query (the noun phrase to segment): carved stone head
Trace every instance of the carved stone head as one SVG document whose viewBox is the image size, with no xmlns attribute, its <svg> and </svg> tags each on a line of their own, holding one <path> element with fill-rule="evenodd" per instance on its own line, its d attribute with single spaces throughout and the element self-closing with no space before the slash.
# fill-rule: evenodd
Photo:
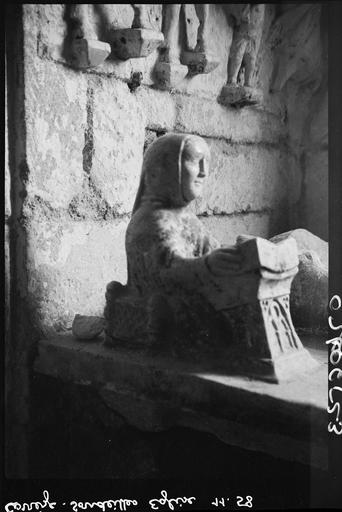
<svg viewBox="0 0 342 512">
<path fill-rule="evenodd" d="M 206 143 L 200 136 L 171 133 L 163 136 L 154 141 L 145 153 L 140 183 L 134 206 L 133 213 L 143 204 L 150 203 L 163 208 L 177 208 L 186 206 L 197 197 L 201 196 L 204 183 L 209 171 L 210 152 Z"/>
</svg>

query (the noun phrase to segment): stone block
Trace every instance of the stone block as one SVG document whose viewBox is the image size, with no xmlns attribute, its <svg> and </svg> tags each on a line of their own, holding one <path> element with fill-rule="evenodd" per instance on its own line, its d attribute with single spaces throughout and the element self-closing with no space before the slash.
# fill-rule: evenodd
<svg viewBox="0 0 342 512">
<path fill-rule="evenodd" d="M 182 55 L 181 60 L 183 64 L 187 65 L 189 69 L 189 73 L 192 75 L 201 74 L 207 74 L 212 72 L 219 64 L 218 59 L 213 55 L 208 53 L 202 52 L 189 51 L 185 51 Z"/>
<path fill-rule="evenodd" d="M 271 238 L 271 241 L 277 243 L 287 239 L 291 237 L 295 239 L 297 243 L 299 254 L 309 251 L 314 251 L 320 259 L 323 266 L 328 270 L 329 256 L 329 250 L 328 243 L 320 238 L 309 231 L 305 229 L 296 229 L 275 236 Z"/>
<path fill-rule="evenodd" d="M 31 219 L 28 228 L 27 268 L 28 276 L 28 291 L 40 326 L 44 329 L 52 328 L 57 329 L 71 328 L 72 322 L 76 314 L 95 316 L 103 316 L 106 284 L 114 278 L 126 281 L 125 233 L 127 224 L 127 220 L 120 220 L 106 223 L 83 221 L 75 222 L 65 219 L 48 220 L 37 216 Z"/>
<path fill-rule="evenodd" d="M 212 214 L 252 212 L 278 207 L 280 202 L 287 196 L 286 154 L 277 149 L 264 147 L 260 145 L 231 145 L 221 141 L 208 139 L 211 153 L 211 161 L 208 182 L 201 199 L 196 201 L 196 214 L 206 213 Z"/>
<path fill-rule="evenodd" d="M 104 319 L 100 317 L 94 316 L 88 316 L 76 314 L 72 326 L 72 330 L 73 336 L 77 339 L 85 340 L 89 340 L 96 339 L 102 332 L 104 328 Z"/>
<path fill-rule="evenodd" d="M 130 58 L 143 58 L 147 56 L 151 53 L 164 41 L 164 37 L 162 33 L 157 31 L 139 28 L 127 28 L 113 31 L 112 34 L 111 42 L 114 54 L 122 60 L 126 60 Z"/>
<path fill-rule="evenodd" d="M 115 80 L 107 81 L 102 79 L 97 85 L 94 96 L 92 162 L 90 176 L 95 187 L 100 191 L 110 207 L 115 207 L 118 214 L 130 213 L 132 208 L 138 187 L 141 170 L 146 123 L 143 108 L 135 95 L 130 92 L 126 84 Z"/>
<path fill-rule="evenodd" d="M 219 100 L 222 104 L 227 105 L 232 105 L 237 107 L 241 107 L 249 105 L 254 105 L 261 104 L 263 100 L 262 92 L 258 89 L 250 87 L 245 86 L 233 85 L 227 85 L 223 87 Z"/>
<path fill-rule="evenodd" d="M 155 130 L 163 130 L 172 131 L 174 127 L 176 118 L 176 104 L 173 95 L 154 89 L 147 87 L 140 87 L 136 93 L 136 97 L 144 111 L 146 118 L 146 127 Z"/>
<path fill-rule="evenodd" d="M 328 454 L 326 439 L 322 434 L 326 432 L 327 374 L 326 363 L 326 352 L 323 348 L 324 342 L 318 339 L 306 346 L 321 363 L 314 375 L 303 375 L 301 380 L 277 385 L 252 379 L 244 379 L 239 376 L 229 376 L 222 372 L 208 371 L 208 365 L 190 361 L 186 364 L 177 362 L 172 358 L 144 354 L 140 351 L 119 347 L 109 349 L 101 343 L 82 343 L 73 339 L 71 335 L 60 335 L 53 338 L 40 341 L 38 354 L 35 360 L 35 371 L 70 383 L 86 383 L 90 388 L 98 390 L 108 407 L 121 415 L 135 427 L 153 432 L 180 426 L 197 430 L 216 436 L 230 447 L 235 446 L 261 453 L 327 470 Z M 315 342 L 320 350 L 311 350 Z M 265 429 L 265 418 L 267 418 L 267 429 Z"/>
<path fill-rule="evenodd" d="M 84 135 L 86 127 L 87 105 L 87 83 L 86 76 L 56 64 L 50 61 L 43 61 L 37 57 L 30 62 L 26 62 L 26 91 L 27 162 L 29 171 L 26 186 L 28 197 L 38 196 L 55 208 L 61 207 L 66 208 L 72 198 L 81 189 L 84 178 L 82 152 L 85 144 Z"/>
<path fill-rule="evenodd" d="M 109 44 L 105 42 L 99 41 L 94 39 L 80 38 L 76 38 L 72 41 L 71 48 L 70 57 L 70 61 L 73 66 L 77 68 L 83 69 L 90 68 L 98 66 L 104 62 L 111 52 L 111 48 Z"/>
<path fill-rule="evenodd" d="M 279 118 L 271 114 L 254 109 L 250 109 L 237 110 L 233 108 L 229 108 L 219 104 L 215 101 L 195 96 L 177 95 L 177 107 L 176 130 L 184 132 L 195 133 L 205 137 L 211 137 L 224 138 L 234 142 L 277 143 L 286 137 L 286 127 Z"/>
<path fill-rule="evenodd" d="M 59 62 L 66 63 L 64 44 L 67 33 L 67 25 L 65 21 L 65 6 L 62 4 L 25 4 L 24 10 L 25 49 L 27 56 L 30 54 L 30 58 L 34 58 L 37 53 L 39 57 L 45 59 L 52 59 Z"/>
<path fill-rule="evenodd" d="M 248 271 L 256 269 L 269 270 L 275 273 L 279 273 L 294 269 L 299 265 L 297 247 L 295 240 L 290 237 L 286 239 L 278 245 L 259 237 L 253 238 L 254 237 L 247 238 L 241 242 L 241 249 L 243 257 L 243 266 L 244 270 Z"/>
<path fill-rule="evenodd" d="M 291 311 L 294 324 L 298 327 L 302 327 L 315 328 L 313 327 L 327 328 L 328 308 L 329 297 L 328 296 L 328 267 L 323 265 L 315 250 L 301 252 L 299 257 L 300 261 L 299 266 L 299 271 L 292 284 L 291 291 Z"/>
<path fill-rule="evenodd" d="M 156 66 L 154 71 L 157 83 L 159 88 L 167 90 L 170 89 L 174 89 L 185 78 L 188 73 L 188 67 L 181 64 L 165 62 L 158 62 Z"/>
</svg>

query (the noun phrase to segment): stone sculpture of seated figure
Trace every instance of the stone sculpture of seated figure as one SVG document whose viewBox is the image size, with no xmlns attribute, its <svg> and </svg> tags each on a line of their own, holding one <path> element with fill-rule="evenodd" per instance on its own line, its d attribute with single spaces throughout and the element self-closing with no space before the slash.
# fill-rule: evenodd
<svg viewBox="0 0 342 512">
<path fill-rule="evenodd" d="M 144 158 L 140 184 L 126 236 L 128 279 L 126 286 L 114 281 L 107 286 L 105 314 L 106 326 L 106 343 L 112 345 L 124 342 L 134 345 L 157 347 L 158 351 L 168 350 L 194 358 L 203 354 L 232 371 L 239 371 L 277 381 L 291 377 L 304 367 L 310 368 L 316 365 L 302 345 L 293 327 L 289 309 L 289 297 L 291 282 L 298 269 L 296 241 L 289 239 L 277 245 L 260 238 L 239 239 L 235 246 L 223 246 L 207 232 L 204 226 L 189 208 L 190 203 L 201 194 L 209 169 L 210 152 L 206 142 L 198 136 L 179 134 L 167 134 L 157 139 L 148 149 Z"/>
</svg>

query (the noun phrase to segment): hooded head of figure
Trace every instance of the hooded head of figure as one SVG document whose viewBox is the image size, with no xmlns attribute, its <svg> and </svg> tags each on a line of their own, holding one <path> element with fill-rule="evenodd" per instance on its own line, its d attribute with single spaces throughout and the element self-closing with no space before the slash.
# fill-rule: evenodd
<svg viewBox="0 0 342 512">
<path fill-rule="evenodd" d="M 140 183 L 133 209 L 133 214 L 144 204 L 149 203 L 162 208 L 177 208 L 186 206 L 197 197 L 201 195 L 205 179 L 208 175 L 210 154 L 207 144 L 200 136 L 170 133 L 159 138 L 151 144 L 144 156 Z"/>
</svg>

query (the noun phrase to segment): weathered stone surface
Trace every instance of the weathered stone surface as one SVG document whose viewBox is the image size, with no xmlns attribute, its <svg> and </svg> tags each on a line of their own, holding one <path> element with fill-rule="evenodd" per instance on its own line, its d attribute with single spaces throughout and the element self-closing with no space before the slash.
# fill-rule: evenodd
<svg viewBox="0 0 342 512">
<path fill-rule="evenodd" d="M 29 278 L 28 283 L 28 290 L 33 304 L 37 312 L 37 316 L 40 326 L 51 327 L 58 329 L 71 327 L 72 322 L 76 313 L 81 311 L 83 315 L 102 316 L 104 304 L 104 290 L 107 282 L 116 277 L 124 281 L 126 280 L 126 257 L 124 249 L 125 232 L 127 224 L 127 220 L 121 220 L 110 222 L 93 222 L 85 221 L 73 222 L 64 218 L 59 218 L 48 220 L 38 216 L 30 220 L 28 227 L 28 255 L 27 266 Z"/>
<path fill-rule="evenodd" d="M 39 196 L 53 207 L 67 207 L 73 196 L 81 189 L 84 178 L 82 155 L 84 144 L 84 133 L 86 126 L 87 83 L 85 75 L 80 74 L 51 62 L 34 59 L 26 64 L 27 79 L 26 96 L 27 150 L 27 162 L 29 170 L 26 186 L 28 197 Z"/>
<path fill-rule="evenodd" d="M 87 38 L 83 38 L 77 39 L 75 38 L 72 43 L 71 50 L 71 63 L 74 67 L 79 68 L 90 68 L 98 66 L 102 64 L 111 52 L 111 48 L 109 44 L 105 42 Z"/>
<path fill-rule="evenodd" d="M 318 150 L 318 148 L 327 148 L 328 142 L 328 110 L 329 106 L 328 99 L 328 90 L 327 83 L 323 83 L 315 99 L 317 99 L 315 112 L 311 114 L 313 114 L 313 119 L 311 120 L 309 138 L 312 150 Z"/>
<path fill-rule="evenodd" d="M 310 251 L 314 251 L 317 255 L 321 261 L 322 265 L 328 270 L 329 256 L 329 250 L 328 243 L 320 238 L 309 231 L 305 229 L 296 229 L 275 236 L 271 238 L 271 241 L 277 243 L 285 240 L 291 237 L 296 240 L 299 254 L 300 255 L 305 252 Z"/>
<path fill-rule="evenodd" d="M 77 339 L 86 340 L 91 340 L 97 338 L 102 332 L 104 328 L 104 319 L 100 317 L 94 316 L 88 316 L 76 314 L 72 326 L 72 332 L 73 336 Z"/>
<path fill-rule="evenodd" d="M 291 237 L 296 240 L 299 252 L 299 271 L 297 275 L 294 279 L 291 288 L 291 301 L 290 305 L 294 323 L 299 327 L 321 327 L 326 328 L 327 324 L 328 308 L 328 243 L 304 229 L 298 229 L 273 237 L 271 240 L 276 243 L 281 242 Z"/>
<path fill-rule="evenodd" d="M 286 4 L 282 7 L 282 11 L 273 28 L 273 38 L 277 40 L 276 51 L 277 56 L 275 72 L 272 87 L 275 90 L 281 90 L 290 79 L 297 81 L 297 83 L 304 83 L 318 78 L 320 69 L 321 51 L 320 18 L 321 4 L 302 4 L 296 5 Z"/>
<path fill-rule="evenodd" d="M 225 213 L 257 211 L 267 208 L 276 208 L 287 195 L 287 183 L 286 168 L 287 158 L 286 154 L 277 149 L 260 146 L 240 145 L 231 145 L 226 142 L 208 139 L 211 152 L 210 172 L 208 179 L 208 184 L 201 199 L 197 201 L 196 208 L 197 214 L 204 213 Z"/>
<path fill-rule="evenodd" d="M 177 95 L 177 115 L 175 129 L 182 132 L 189 132 L 198 134 L 202 136 L 224 138 L 233 142 L 254 142 L 277 143 L 286 136 L 286 127 L 282 120 L 273 115 L 267 113 L 249 109 L 240 111 L 234 109 L 230 109 L 211 100 L 194 96 L 184 96 Z"/>
<path fill-rule="evenodd" d="M 191 76 L 198 74 L 206 74 L 211 72 L 220 64 L 218 57 L 209 50 L 210 44 L 212 37 L 209 37 L 209 28 L 208 24 L 210 11 L 210 4 L 194 4 L 194 5 L 198 19 L 197 32 L 198 33 L 194 34 L 196 43 L 192 48 L 182 52 L 181 59 L 182 63 L 187 65 L 189 68 L 189 72 Z M 189 23 L 191 20 L 187 18 L 186 29 L 193 28 L 194 24 Z M 188 37 L 189 42 L 190 37 Z"/>
<path fill-rule="evenodd" d="M 140 87 L 136 93 L 137 100 L 144 110 L 146 118 L 146 127 L 151 129 L 172 131 L 174 127 L 176 118 L 176 103 L 173 95 L 165 94 L 165 92 L 145 87 Z"/>
<path fill-rule="evenodd" d="M 229 54 L 227 84 L 237 84 L 238 78 L 241 78 L 241 72 L 243 67 L 243 85 L 249 87 L 253 87 L 254 83 L 254 74 L 256 62 L 261 40 L 263 30 L 265 15 L 265 4 L 247 4 L 241 8 L 239 15 L 235 14 L 236 22 Z"/>
<path fill-rule="evenodd" d="M 132 208 L 136 189 L 141 171 L 142 157 L 146 123 L 143 109 L 135 95 L 131 94 L 127 85 L 117 80 L 100 80 L 96 85 L 94 93 L 93 118 L 93 139 L 90 154 L 92 162 L 90 172 L 91 179 L 96 188 L 100 190 L 104 198 L 108 203 L 110 207 L 115 207 L 118 214 L 129 213 Z"/>
<path fill-rule="evenodd" d="M 72 4 L 69 8 L 66 16 L 69 27 L 68 41 L 70 39 L 70 47 L 65 50 L 68 55 L 68 60 L 70 64 L 77 68 L 83 69 L 95 67 L 103 63 L 110 53 L 111 49 L 110 45 L 106 42 L 99 40 L 92 18 L 89 14 L 92 9 L 91 4 Z"/>
<path fill-rule="evenodd" d="M 263 100 L 262 92 L 255 88 L 245 86 L 235 85 L 229 84 L 223 87 L 219 100 L 223 104 L 228 105 L 232 105 L 238 107 L 243 107 L 247 105 L 254 105 L 261 104 Z"/>
<path fill-rule="evenodd" d="M 42 57 L 53 58 L 58 61 L 65 62 L 65 59 L 63 55 L 63 43 L 67 35 L 67 25 L 65 22 L 65 5 L 61 4 L 40 4 L 30 5 L 28 4 L 25 6 L 26 12 L 25 18 L 28 23 L 27 28 L 31 33 L 38 37 L 38 54 Z"/>
<path fill-rule="evenodd" d="M 139 350 L 116 348 L 108 349 L 101 343 L 84 343 L 74 340 L 70 334 L 40 341 L 38 355 L 35 361 L 35 371 L 45 375 L 49 375 L 67 382 L 82 383 L 98 390 L 107 405 L 139 429 L 156 432 L 177 425 L 182 425 L 213 434 L 227 444 L 270 454 L 274 456 L 326 469 L 328 462 L 326 437 L 327 361 L 324 340 L 306 340 L 307 348 L 321 364 L 313 379 L 312 374 L 305 376 L 299 381 L 277 385 L 212 371 L 205 365 L 152 355 L 148 355 Z M 265 416 L 268 420 L 265 428 Z"/>
<path fill-rule="evenodd" d="M 118 30 L 112 32 L 112 37 L 111 42 L 114 54 L 121 59 L 125 60 L 131 58 L 144 58 L 154 51 L 164 40 L 163 33 L 140 28 L 127 28 Z"/>
<path fill-rule="evenodd" d="M 184 17 L 186 26 L 185 35 L 185 47 L 191 49 L 195 48 L 197 41 L 198 30 L 199 24 L 199 20 L 196 14 L 195 5 L 193 4 L 183 4 L 183 12 L 181 13 Z"/>
<path fill-rule="evenodd" d="M 300 255 L 299 272 L 294 281 L 291 290 L 291 309 L 294 322 L 296 326 L 327 328 L 328 306 L 329 299 L 328 294 L 328 268 L 323 265 L 315 250 L 302 252 Z"/>
<path fill-rule="evenodd" d="M 227 74 L 227 62 L 230 44 L 231 44 L 232 31 L 221 5 L 204 4 L 195 6 L 197 12 L 193 14 L 202 20 L 198 28 L 198 22 L 192 22 L 193 16 L 189 15 L 190 7 L 187 8 L 186 23 L 186 29 L 189 25 L 189 34 L 187 37 L 191 46 L 186 45 L 182 48 L 183 52 L 191 50 L 213 56 L 213 60 L 218 63 L 218 66 L 212 69 L 210 73 L 190 74 L 188 78 L 180 83 L 176 89 L 189 95 L 199 95 L 208 98 L 216 98 L 225 82 Z M 207 14 L 199 12 L 207 7 Z"/>
<path fill-rule="evenodd" d="M 238 235 L 242 233 L 267 238 L 269 237 L 270 227 L 270 212 L 262 212 L 260 213 L 237 214 L 231 215 L 218 215 L 202 216 L 201 221 L 208 231 L 222 244 L 234 244 Z"/>
<path fill-rule="evenodd" d="M 201 74 L 206 74 L 211 72 L 219 65 L 219 61 L 213 55 L 203 52 L 187 51 L 182 53 L 181 60 L 183 64 L 187 65 L 189 69 L 189 73 L 192 75 Z"/>
<path fill-rule="evenodd" d="M 157 83 L 159 88 L 167 90 L 170 89 L 174 89 L 185 78 L 188 73 L 188 67 L 183 65 L 179 63 L 158 62 L 156 66 L 154 71 Z"/>
</svg>

